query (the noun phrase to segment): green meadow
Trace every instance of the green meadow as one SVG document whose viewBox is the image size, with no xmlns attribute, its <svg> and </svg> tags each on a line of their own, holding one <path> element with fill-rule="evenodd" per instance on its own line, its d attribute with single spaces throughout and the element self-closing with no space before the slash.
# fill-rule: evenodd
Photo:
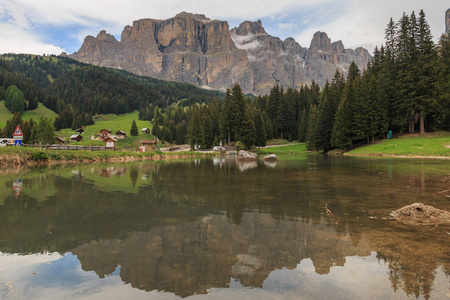
<svg viewBox="0 0 450 300">
<path fill-rule="evenodd" d="M 258 153 L 261 154 L 304 154 L 309 152 L 306 148 L 306 144 L 304 143 L 299 143 L 301 144 L 296 144 L 284 146 L 262 148 L 258 149 Z"/>
<path fill-rule="evenodd" d="M 86 139 L 87 137 L 91 137 L 99 134 L 101 129 L 110 129 L 113 135 L 119 130 L 123 131 L 127 134 L 128 138 L 124 140 L 119 140 L 116 145 L 118 147 L 140 147 L 139 141 L 146 139 L 154 139 L 154 136 L 150 134 L 149 135 L 141 132 L 141 128 L 147 128 L 152 129 L 152 124 L 148 121 L 144 121 L 138 120 L 138 110 L 131 113 L 119 115 L 110 114 L 104 115 L 97 115 L 93 117 L 95 122 L 94 125 L 85 126 L 84 133 L 81 135 L 85 138 L 80 142 L 70 142 L 71 144 L 84 145 L 99 145 L 104 146 L 104 141 Z M 69 128 L 57 132 L 57 135 L 64 138 L 69 142 L 71 134 L 72 135 L 77 133 L 73 130 Z M 135 120 L 138 128 L 139 135 L 135 137 L 131 136 L 130 135 L 131 126 L 134 119 Z"/>
<path fill-rule="evenodd" d="M 365 156 L 389 155 L 398 156 L 450 156 L 450 133 L 446 132 L 441 132 L 437 133 L 429 133 L 422 135 L 418 134 L 414 135 L 409 135 L 399 138 L 382 140 L 374 144 L 365 146 L 349 151 L 344 155 Z"/>
<path fill-rule="evenodd" d="M 57 115 L 56 113 L 49 109 L 45 107 L 42 103 L 38 103 L 38 107 L 34 110 L 30 111 L 25 111 L 22 115 L 22 119 L 25 120 L 33 119 L 35 121 L 39 121 L 40 118 L 43 117 L 51 118 L 53 121 Z M 2 128 L 3 129 L 6 125 L 6 121 L 13 118 L 13 114 L 5 107 L 5 101 L 0 101 L 0 128 Z"/>
</svg>

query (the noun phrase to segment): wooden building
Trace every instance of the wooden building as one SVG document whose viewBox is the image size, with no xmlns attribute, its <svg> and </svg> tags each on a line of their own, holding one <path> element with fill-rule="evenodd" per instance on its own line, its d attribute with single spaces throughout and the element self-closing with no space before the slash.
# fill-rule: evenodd
<svg viewBox="0 0 450 300">
<path fill-rule="evenodd" d="M 80 141 L 84 138 L 79 134 L 74 134 L 76 135 L 71 135 L 70 138 L 70 140 L 75 141 Z"/>
<path fill-rule="evenodd" d="M 105 143 L 105 148 L 108 149 L 115 149 L 115 144 L 117 141 L 118 140 L 110 136 L 109 136 L 104 139 Z"/>
<path fill-rule="evenodd" d="M 58 137 L 57 136 L 56 141 L 57 143 L 61 145 L 61 144 L 65 144 L 65 142 L 66 142 L 64 138 Z"/>
<path fill-rule="evenodd" d="M 115 135 L 116 139 L 126 139 L 127 137 L 126 133 L 123 131 L 119 131 L 121 130 L 117 131 Z"/>
<path fill-rule="evenodd" d="M 141 128 L 141 133 L 150 134 L 150 129 L 148 128 L 143 128 L 142 130 Z"/>
<path fill-rule="evenodd" d="M 157 141 L 155 140 L 144 140 L 140 141 L 140 145 L 141 143 L 144 148 L 145 146 L 145 152 L 152 151 L 154 151 L 156 149 L 156 145 Z"/>
<path fill-rule="evenodd" d="M 101 129 L 100 131 L 100 135 L 102 139 L 104 139 L 109 136 L 111 135 L 111 130 L 109 129 Z"/>
</svg>

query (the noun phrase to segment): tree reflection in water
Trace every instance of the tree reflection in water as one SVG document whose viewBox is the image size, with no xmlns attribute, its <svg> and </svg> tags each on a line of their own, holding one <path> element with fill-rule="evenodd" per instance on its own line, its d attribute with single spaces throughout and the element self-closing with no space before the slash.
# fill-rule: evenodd
<svg viewBox="0 0 450 300">
<path fill-rule="evenodd" d="M 345 267 L 347 257 L 369 257 L 374 251 L 380 264 L 387 264 L 393 292 L 402 290 L 409 296 L 429 298 L 435 279 L 436 271 L 441 267 L 448 276 L 450 269 L 447 235 L 448 227 L 410 227 L 382 219 L 394 207 L 410 201 L 415 197 L 430 197 L 447 185 L 445 174 L 429 172 L 421 165 L 419 175 L 413 170 L 405 171 L 402 163 L 356 161 L 339 158 L 327 159 L 313 156 L 287 163 L 279 160 L 277 166 L 268 168 L 261 161 L 244 172 L 233 161 L 169 162 L 154 164 L 105 165 L 76 167 L 66 167 L 27 173 L 23 176 L 23 193 L 16 199 L 12 194 L 10 177 L 4 176 L 5 184 L 11 191 L 0 199 L 0 251 L 8 253 L 70 252 L 76 255 L 84 271 L 94 271 L 100 279 L 110 275 L 120 266 L 120 279 L 138 289 L 166 291 L 184 297 L 196 294 L 206 294 L 213 288 L 228 287 L 232 279 L 245 287 L 262 288 L 272 272 L 283 269 L 296 270 L 304 259 L 311 261 L 317 274 L 327 275 L 333 267 Z M 434 197 L 433 201 L 446 210 L 445 194 L 441 199 Z M 326 204 L 338 221 L 331 219 L 324 209 Z M 390 176 L 379 176 L 386 171 Z M 408 185 L 408 196 L 403 192 Z"/>
</svg>

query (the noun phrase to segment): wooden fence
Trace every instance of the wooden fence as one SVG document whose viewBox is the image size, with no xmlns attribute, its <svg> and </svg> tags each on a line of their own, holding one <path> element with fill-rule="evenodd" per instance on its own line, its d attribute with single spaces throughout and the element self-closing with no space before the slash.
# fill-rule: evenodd
<svg viewBox="0 0 450 300">
<path fill-rule="evenodd" d="M 114 151 L 134 151 L 134 149 L 129 149 L 125 150 L 121 148 L 111 149 L 104 146 L 97 146 L 77 145 L 46 145 L 28 144 L 24 144 L 23 147 L 30 147 L 43 149 L 54 150 L 79 150 L 100 151 L 107 151 L 105 150 Z"/>
</svg>

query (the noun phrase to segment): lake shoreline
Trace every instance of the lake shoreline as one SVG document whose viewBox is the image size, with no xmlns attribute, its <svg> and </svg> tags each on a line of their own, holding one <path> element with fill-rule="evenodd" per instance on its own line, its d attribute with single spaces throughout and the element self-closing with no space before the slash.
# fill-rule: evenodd
<svg viewBox="0 0 450 300">
<path fill-rule="evenodd" d="M 400 158 L 421 159 L 442 159 L 446 160 L 450 159 L 450 156 L 435 156 L 415 155 L 400 155 L 381 153 L 367 153 L 363 154 L 359 153 L 350 153 L 346 152 L 342 154 L 343 156 L 356 157 L 372 157 L 393 158 Z"/>
<path fill-rule="evenodd" d="M 0 149 L 0 168 L 9 168 L 19 166 L 55 165 L 64 164 L 94 163 L 109 162 L 123 162 L 146 161 L 152 161 L 171 160 L 201 157 L 209 157 L 216 156 L 218 153 L 198 153 L 189 151 L 184 153 L 177 152 L 175 153 L 153 152 L 143 153 L 105 151 L 106 152 L 86 151 L 48 150 L 42 151 L 38 149 L 17 149 L 13 148 L 5 150 Z"/>
</svg>

